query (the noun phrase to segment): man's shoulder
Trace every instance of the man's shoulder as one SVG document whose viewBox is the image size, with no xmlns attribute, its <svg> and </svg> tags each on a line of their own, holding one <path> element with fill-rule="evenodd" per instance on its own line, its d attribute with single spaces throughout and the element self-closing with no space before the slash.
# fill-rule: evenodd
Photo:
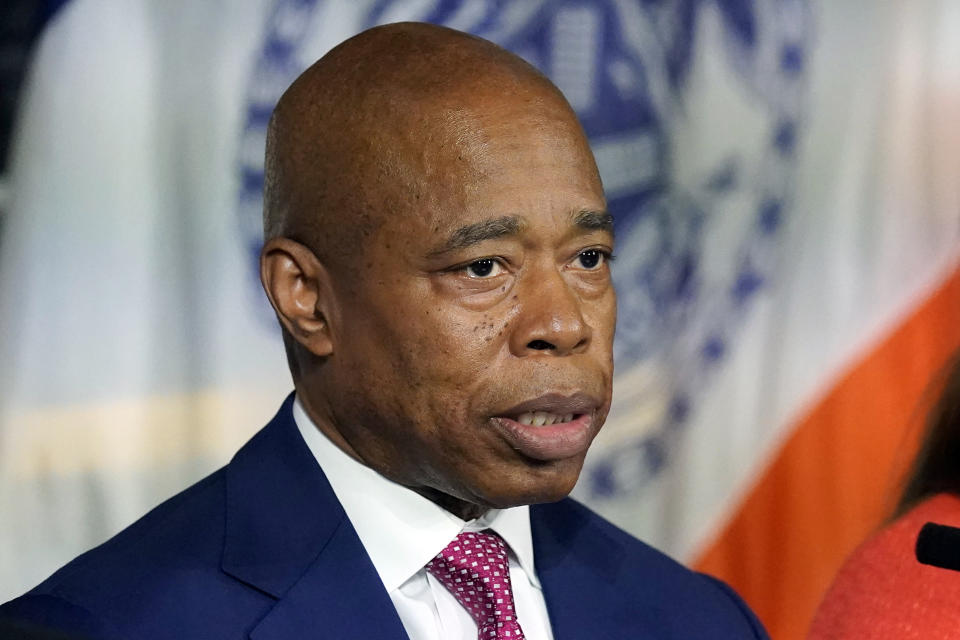
<svg viewBox="0 0 960 640">
<path fill-rule="evenodd" d="M 569 498 L 556 503 L 534 506 L 530 512 L 536 545 L 542 545 L 547 555 L 536 560 L 538 573 L 561 572 L 577 576 L 581 588 L 594 586 L 609 597 L 624 599 L 622 605 L 636 613 L 636 619 L 655 613 L 656 620 L 651 619 L 646 628 L 655 628 L 666 637 L 767 638 L 763 628 L 749 608 L 731 588 L 720 580 L 692 570 L 604 519 L 579 502 Z M 550 558 L 551 553 L 562 558 Z"/>
<path fill-rule="evenodd" d="M 127 572 L 148 563 L 166 568 L 205 565 L 216 559 L 220 552 L 224 526 L 224 469 L 220 469 L 158 505 L 107 541 L 77 557 L 35 588 L 33 592 L 50 592 L 62 589 L 73 582 L 84 581 L 91 577 L 109 578 L 120 572 Z"/>
<path fill-rule="evenodd" d="M 93 638 L 158 638 L 177 637 L 176 628 L 182 626 L 187 636 L 209 632 L 209 637 L 243 637 L 252 621 L 268 609 L 273 599 L 226 574 L 222 569 L 224 542 L 227 535 L 227 466 L 171 497 L 107 541 L 72 560 L 26 594 L 0 607 L 0 617 Z"/>
<path fill-rule="evenodd" d="M 78 632 L 95 637 L 123 637 L 130 617 L 135 618 L 138 611 L 160 614 L 165 610 L 188 609 L 198 605 L 189 598 L 191 593 L 220 592 L 229 587 L 219 570 L 224 532 L 224 468 L 165 501 L 104 543 L 75 558 L 26 594 L 0 607 L 0 617 L 29 621 L 48 627 Z"/>
<path fill-rule="evenodd" d="M 289 397 L 273 419 L 240 449 L 229 464 L 168 499 L 109 540 L 72 560 L 28 593 L 0 607 L 0 618 L 101 638 L 246 637 L 253 625 L 269 611 L 278 594 L 294 582 L 316 554 L 317 536 L 336 527 L 342 517 L 331 497 L 320 498 L 325 481 L 293 427 Z"/>
</svg>

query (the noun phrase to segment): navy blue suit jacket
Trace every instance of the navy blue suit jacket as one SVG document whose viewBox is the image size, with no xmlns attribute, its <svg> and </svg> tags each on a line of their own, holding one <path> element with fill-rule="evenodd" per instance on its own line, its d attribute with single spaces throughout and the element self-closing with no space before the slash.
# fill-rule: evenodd
<svg viewBox="0 0 960 640">
<path fill-rule="evenodd" d="M 0 616 L 38 624 L 92 638 L 127 639 L 239 639 L 268 640 L 314 638 L 379 640 L 407 638 L 397 613 L 350 522 L 293 422 L 291 395 L 274 419 L 245 445 L 225 467 L 167 501 L 109 541 L 72 561 L 29 593 L 0 607 Z M 530 507 L 536 565 L 556 640 L 748 638 L 766 638 L 760 624 L 739 598 L 724 583 L 689 570 L 609 524 L 571 499 Z"/>
</svg>

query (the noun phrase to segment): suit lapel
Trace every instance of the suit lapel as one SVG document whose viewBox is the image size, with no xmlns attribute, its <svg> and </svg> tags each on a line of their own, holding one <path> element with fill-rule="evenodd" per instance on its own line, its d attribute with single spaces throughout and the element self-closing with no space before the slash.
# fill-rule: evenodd
<svg viewBox="0 0 960 640">
<path fill-rule="evenodd" d="M 375 640 L 398 640 L 407 638 L 401 622 L 390 599 L 349 521 L 344 519 L 316 561 L 285 595 L 249 636 L 254 640 L 286 640 L 292 638 L 321 638 L 325 639 L 360 638 Z"/>
<path fill-rule="evenodd" d="M 567 508 L 565 499 L 561 503 L 531 506 L 531 522 L 536 570 L 542 586 L 555 640 L 576 640 L 584 638 L 595 640 L 642 636 L 633 635 L 633 624 L 627 624 L 627 620 L 636 616 L 635 608 L 626 595 L 613 587 L 620 567 L 616 560 L 620 555 L 620 544 L 598 535 L 583 511 Z"/>
<path fill-rule="evenodd" d="M 303 637 L 320 638 L 352 637 L 391 640 L 407 638 L 393 605 L 359 539 L 320 468 L 301 437 L 292 416 L 292 393 L 273 420 L 239 451 L 226 469 L 226 527 L 222 565 L 223 572 L 279 600 L 250 635 L 257 640 Z"/>
</svg>

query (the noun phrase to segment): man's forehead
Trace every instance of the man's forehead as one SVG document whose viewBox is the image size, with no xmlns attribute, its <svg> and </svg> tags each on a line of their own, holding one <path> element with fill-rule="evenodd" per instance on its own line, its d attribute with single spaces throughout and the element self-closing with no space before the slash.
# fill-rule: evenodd
<svg viewBox="0 0 960 640">
<path fill-rule="evenodd" d="M 509 214 L 512 202 L 528 207 L 535 199 L 551 199 L 557 211 L 581 205 L 603 208 L 602 187 L 587 143 L 572 111 L 556 87 L 527 63 L 489 42 L 428 25 L 396 25 L 367 32 L 337 47 L 298 79 L 283 97 L 271 124 L 268 146 L 265 199 L 265 226 L 268 235 L 287 234 L 305 238 L 323 255 L 335 255 L 345 247 L 363 244 L 376 229 L 393 228 L 406 237 L 405 225 L 432 232 L 439 225 L 447 233 L 481 220 L 462 218 L 458 225 L 444 224 L 450 212 Z"/>
<path fill-rule="evenodd" d="M 531 123 L 530 110 L 515 107 L 492 116 L 481 109 L 469 109 L 470 117 L 461 117 L 466 110 L 459 110 L 457 119 L 428 118 L 439 125 L 433 128 L 391 130 L 377 134 L 378 174 L 360 183 L 365 194 L 372 195 L 379 190 L 387 200 L 384 212 L 393 218 L 410 216 L 432 227 L 450 228 L 457 223 L 449 218 L 466 217 L 498 218 L 511 215 L 513 206 L 530 207 L 536 205 L 562 210 L 571 220 L 581 210 L 600 210 L 604 208 L 602 187 L 589 146 L 582 136 L 572 115 L 551 113 Z"/>
</svg>

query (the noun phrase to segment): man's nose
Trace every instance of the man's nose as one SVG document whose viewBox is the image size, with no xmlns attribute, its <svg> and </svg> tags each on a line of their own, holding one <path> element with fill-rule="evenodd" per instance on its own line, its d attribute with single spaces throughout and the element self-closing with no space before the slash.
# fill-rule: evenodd
<svg viewBox="0 0 960 640">
<path fill-rule="evenodd" d="M 520 308 L 515 329 L 510 338 L 511 349 L 517 357 L 541 355 L 564 356 L 581 352 L 587 348 L 593 331 L 583 317 L 583 300 L 566 280 L 561 272 L 554 268 L 541 270 L 535 274 L 531 274 L 522 285 L 519 295 Z"/>
</svg>

